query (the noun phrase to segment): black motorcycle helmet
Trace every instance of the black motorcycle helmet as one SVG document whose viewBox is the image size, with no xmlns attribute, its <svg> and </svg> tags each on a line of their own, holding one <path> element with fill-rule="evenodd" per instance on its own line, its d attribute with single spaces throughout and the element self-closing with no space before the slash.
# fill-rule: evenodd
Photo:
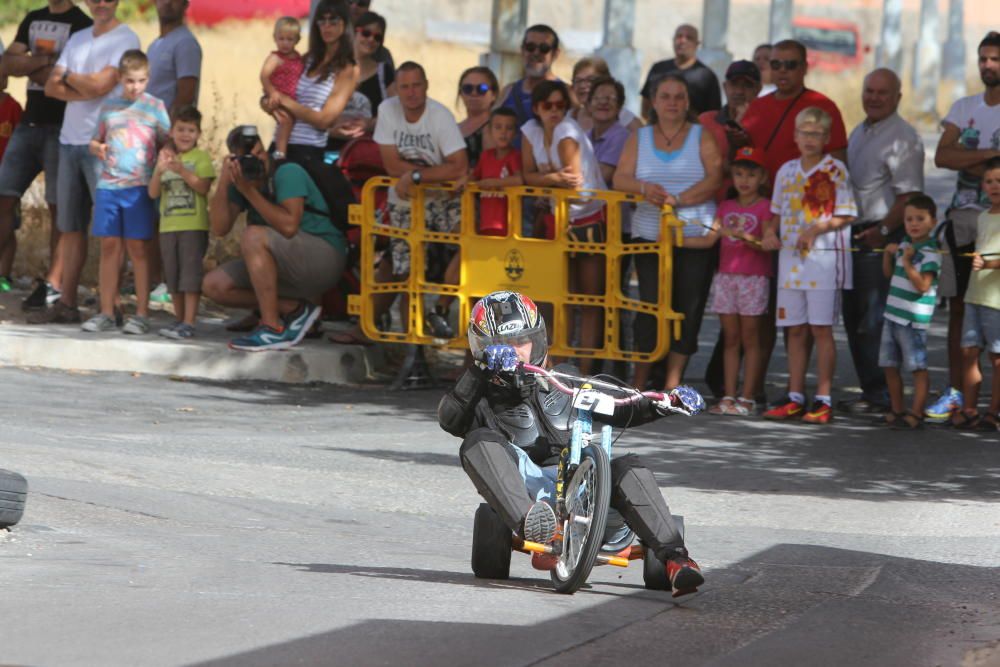
<svg viewBox="0 0 1000 667">
<path fill-rule="evenodd" d="M 539 313 L 536 304 L 528 297 L 518 293 L 509 291 L 496 291 L 483 298 L 473 307 L 468 328 L 469 345 L 474 358 L 479 359 L 484 349 L 491 345 L 518 345 L 528 341 L 532 343 L 531 361 L 532 365 L 542 365 L 547 354 L 547 338 L 545 322 Z"/>
</svg>

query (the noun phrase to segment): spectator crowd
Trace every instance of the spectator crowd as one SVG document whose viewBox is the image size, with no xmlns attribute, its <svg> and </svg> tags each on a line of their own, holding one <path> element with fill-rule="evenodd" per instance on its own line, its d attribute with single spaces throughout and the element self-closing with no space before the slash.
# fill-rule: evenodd
<svg viewBox="0 0 1000 667">
<path fill-rule="evenodd" d="M 674 249 L 669 277 L 659 275 L 658 254 L 637 254 L 622 266 L 622 284 L 636 283 L 640 300 L 656 302 L 662 285 L 670 285 L 672 309 L 683 315 L 680 337 L 660 362 L 635 364 L 629 382 L 670 389 L 685 381 L 706 310 L 722 324 L 705 380 L 718 399 L 712 414 L 829 424 L 836 410 L 876 416 L 893 429 L 920 429 L 928 421 L 996 431 L 1000 409 L 1000 33 L 987 33 L 975 52 L 983 90 L 954 101 L 942 124 L 933 164 L 956 175 L 954 193 L 944 211 L 925 193 L 923 141 L 898 111 L 903 90 L 898 73 L 884 68 L 866 74 L 860 97 L 865 121 L 848 129 L 835 101 L 808 86 L 808 49 L 792 39 L 762 46 L 727 67 L 722 82 L 698 58 L 699 30 L 682 24 L 673 35 L 673 58 L 653 65 L 640 91 L 627 91 L 599 56 L 581 58 L 565 83 L 552 70 L 563 49 L 557 31 L 545 24 L 528 27 L 521 43 L 523 77 L 503 87 L 489 67 L 467 68 L 455 83 L 466 117 L 459 121 L 445 105 L 428 97 L 428 75 L 417 61 L 396 63 L 384 44 L 388 22 L 364 0 L 321 0 L 305 24 L 287 16 L 275 22 L 273 48 L 262 50 L 260 107 L 276 121 L 271 143 L 253 125 L 233 128 L 221 163 L 199 145 L 201 49 L 184 20 L 189 0 L 154 0 L 161 33 L 144 51 L 136 34 L 116 17 L 117 0 L 85 0 L 87 13 L 68 0 L 52 0 L 26 15 L 0 63 L 0 91 L 9 76 L 28 78 L 26 107 L 0 92 L 0 290 L 9 290 L 21 196 L 41 172 L 52 220 L 50 267 L 23 303 L 32 323 L 79 323 L 84 331 L 148 334 L 150 299 L 170 300 L 177 321 L 157 333 L 180 341 L 196 335 L 200 296 L 250 313 L 234 325 L 233 349 L 256 351 L 291 347 L 315 330 L 324 302 L 355 263 L 346 211 L 366 173 L 383 173 L 397 179 L 378 214 L 391 226 L 410 227 L 414 194 L 421 185 L 428 230 L 456 231 L 461 218 L 460 198 L 434 185 L 475 183 L 482 191 L 476 210 L 477 234 L 553 238 L 559 231 L 548 199 L 524 198 L 510 218 L 504 188 L 518 185 L 634 193 L 640 201 L 623 211 L 623 242 L 661 243 L 661 210 L 670 206 L 683 225 L 683 244 Z M 948 372 L 943 391 L 931 400 L 927 331 L 937 306 L 947 305 Z M 569 238 L 599 245 L 607 241 L 607 210 L 598 200 L 574 200 L 569 207 Z M 605 255 L 577 252 L 568 259 L 571 292 L 590 295 L 605 294 Z M 83 320 L 76 291 L 87 258 L 88 234 L 100 238 L 99 312 Z M 862 395 L 833 405 L 837 348 L 833 332 L 842 322 Z M 240 257 L 205 274 L 202 264 L 210 236 L 226 236 L 244 212 L 248 223 L 240 239 Z M 461 257 L 447 244 L 428 244 L 423 264 L 430 281 L 457 284 Z M 411 273 L 409 244 L 394 237 L 380 255 L 376 280 L 400 281 Z M 581 348 L 598 349 L 605 337 L 602 309 L 585 305 L 574 320 L 573 342 Z M 769 405 L 763 389 L 780 329 L 788 360 L 788 384 L 780 399 Z M 620 323 L 624 344 L 647 353 L 655 347 L 657 321 L 641 313 Z M 444 295 L 428 307 L 423 321 L 434 337 L 454 337 L 452 298 Z M 127 256 L 135 282 L 136 311 L 125 318 L 119 290 Z M 390 325 L 394 294 L 382 292 L 374 303 L 377 321 Z M 991 373 L 991 403 L 981 414 L 978 401 L 985 366 Z M 332 335 L 336 343 L 365 343 L 359 330 Z M 807 401 L 806 373 L 814 362 L 817 390 Z M 642 118 L 626 110 L 627 95 L 640 95 Z M 582 372 L 594 372 L 600 360 L 583 358 Z M 904 405 L 905 383 L 912 382 L 912 401 Z"/>
</svg>

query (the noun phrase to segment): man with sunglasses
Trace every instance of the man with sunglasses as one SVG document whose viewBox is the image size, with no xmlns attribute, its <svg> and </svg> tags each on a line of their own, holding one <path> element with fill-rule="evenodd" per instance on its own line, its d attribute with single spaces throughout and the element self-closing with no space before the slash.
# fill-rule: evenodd
<svg viewBox="0 0 1000 667">
<path fill-rule="evenodd" d="M 138 36 L 117 18 L 118 0 L 85 0 L 94 22 L 92 27 L 74 33 L 69 39 L 45 85 L 45 95 L 67 103 L 59 137 L 59 166 L 57 184 L 57 225 L 62 235 L 59 248 L 62 271 L 61 295 L 51 308 L 28 318 L 30 323 L 76 323 L 81 320 L 77 304 L 77 289 L 87 256 L 87 235 L 99 169 L 99 161 L 89 151 L 102 102 L 118 85 L 120 59 L 127 50 L 142 48 Z"/>
<path fill-rule="evenodd" d="M 653 65 L 641 90 L 642 102 L 642 116 L 647 119 L 651 108 L 651 84 L 665 74 L 672 72 L 680 73 L 689 86 L 691 108 L 695 114 L 719 110 L 722 106 L 719 81 L 713 71 L 697 59 L 697 51 L 700 44 L 698 29 L 691 25 L 683 24 L 676 28 L 673 41 L 674 58 L 658 62 Z"/>
<path fill-rule="evenodd" d="M 805 86 L 805 77 L 807 73 L 806 47 L 796 40 L 784 40 L 774 45 L 770 65 L 775 91 L 752 101 L 741 122 L 747 136 L 742 137 L 743 142 L 748 142 L 764 153 L 772 185 L 776 174 L 783 163 L 799 158 L 799 150 L 795 142 L 795 118 L 799 111 L 809 107 L 818 107 L 830 114 L 832 121 L 829 141 L 823 151 L 842 161 L 846 160 L 847 137 L 842 115 L 834 102 L 826 96 Z"/>
<path fill-rule="evenodd" d="M 68 0 L 49 0 L 47 6 L 29 12 L 19 26 L 14 40 L 3 54 L 2 66 L 10 76 L 27 78 L 27 104 L 21 121 L 13 132 L 0 168 L 0 257 L 8 244 L 14 242 L 14 233 L 17 226 L 16 209 L 18 203 L 39 172 L 45 172 L 45 197 L 53 221 L 56 217 L 56 205 L 59 146 L 58 138 L 66 106 L 64 102 L 47 97 L 44 92 L 44 84 L 71 35 L 92 25 L 93 21 L 78 7 Z M 59 234 L 57 227 L 52 224 L 50 240 L 50 270 L 46 280 L 39 280 L 31 294 L 22 304 L 24 310 L 40 310 L 60 297 L 56 287 L 61 284 L 61 265 L 58 260 L 57 249 Z"/>
<path fill-rule="evenodd" d="M 537 23 L 526 30 L 522 43 L 521 52 L 524 63 L 524 77 L 506 86 L 499 95 L 500 102 L 498 106 L 511 108 L 517 116 L 517 124 L 519 128 L 533 118 L 531 99 L 532 92 L 539 83 L 546 80 L 558 80 L 552 71 L 552 67 L 560 52 L 558 35 L 550 26 Z M 519 131 L 514 142 L 514 147 L 520 149 L 521 136 Z"/>
</svg>

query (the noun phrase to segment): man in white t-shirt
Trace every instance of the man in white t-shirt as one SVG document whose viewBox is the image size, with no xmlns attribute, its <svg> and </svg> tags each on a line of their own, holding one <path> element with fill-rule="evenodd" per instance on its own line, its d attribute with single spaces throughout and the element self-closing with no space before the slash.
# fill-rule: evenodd
<svg viewBox="0 0 1000 667">
<path fill-rule="evenodd" d="M 948 221 L 937 230 L 940 247 L 949 250 L 942 257 L 938 295 L 949 299 L 948 349 L 949 353 L 949 386 L 937 401 L 927 408 L 926 415 L 929 420 L 937 422 L 947 421 L 951 410 L 962 407 L 962 375 L 961 329 L 964 312 L 964 296 L 971 272 L 971 258 L 955 256 L 973 249 L 976 239 L 978 215 L 990 206 L 982 187 L 982 176 L 985 162 L 1000 155 L 1000 33 L 990 32 L 981 42 L 978 49 L 978 65 L 985 92 L 956 100 L 942 123 L 943 131 L 935 155 L 935 166 L 958 172 L 956 188 L 947 213 Z"/>
<path fill-rule="evenodd" d="M 89 143 L 93 137 L 99 111 L 104 98 L 116 88 L 119 79 L 118 68 L 121 57 L 128 50 L 141 48 L 140 40 L 132 30 L 117 19 L 118 0 L 110 2 L 85 0 L 94 22 L 93 26 L 77 32 L 70 37 L 45 85 L 45 95 L 67 102 L 59 139 L 59 159 L 57 183 L 57 226 L 62 234 L 58 251 L 63 264 L 60 299 L 49 309 L 28 320 L 34 323 L 75 323 L 81 321 L 77 304 L 77 287 L 87 256 L 87 233 L 99 168 L 99 160 L 89 153 Z"/>
<path fill-rule="evenodd" d="M 423 67 L 413 62 L 405 62 L 398 68 L 396 74 L 397 95 L 380 103 L 374 139 L 378 143 L 387 174 L 400 180 L 390 192 L 388 209 L 391 225 L 409 229 L 411 222 L 410 200 L 416 186 L 457 180 L 467 173 L 468 163 L 465 142 L 453 114 L 441 104 L 427 97 L 428 82 Z M 425 194 L 425 225 L 428 230 L 450 232 L 456 229 L 460 220 L 460 198 L 431 190 Z M 430 244 L 425 254 L 427 274 L 430 280 L 440 281 L 453 253 L 441 244 Z M 410 246 L 402 239 L 392 239 L 392 275 L 397 280 L 404 279 L 410 272 Z M 380 276 L 384 279 L 390 277 L 384 273 Z"/>
</svg>

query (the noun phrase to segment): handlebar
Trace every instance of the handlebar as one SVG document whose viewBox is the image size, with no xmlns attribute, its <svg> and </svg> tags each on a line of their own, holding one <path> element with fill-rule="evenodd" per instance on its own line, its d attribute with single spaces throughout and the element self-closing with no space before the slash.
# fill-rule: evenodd
<svg viewBox="0 0 1000 667">
<path fill-rule="evenodd" d="M 615 405 L 625 405 L 635 402 L 644 397 L 657 402 L 666 400 L 668 395 L 661 392 L 641 392 L 634 388 L 615 384 L 591 378 L 585 378 L 555 371 L 550 371 L 540 367 L 529 364 L 519 364 L 523 370 L 534 374 L 543 376 L 550 380 L 557 389 L 563 393 L 571 395 L 575 393 L 574 389 L 559 381 L 559 377 L 589 384 L 596 389 L 604 388 L 630 394 L 624 398 L 614 398 Z"/>
</svg>

